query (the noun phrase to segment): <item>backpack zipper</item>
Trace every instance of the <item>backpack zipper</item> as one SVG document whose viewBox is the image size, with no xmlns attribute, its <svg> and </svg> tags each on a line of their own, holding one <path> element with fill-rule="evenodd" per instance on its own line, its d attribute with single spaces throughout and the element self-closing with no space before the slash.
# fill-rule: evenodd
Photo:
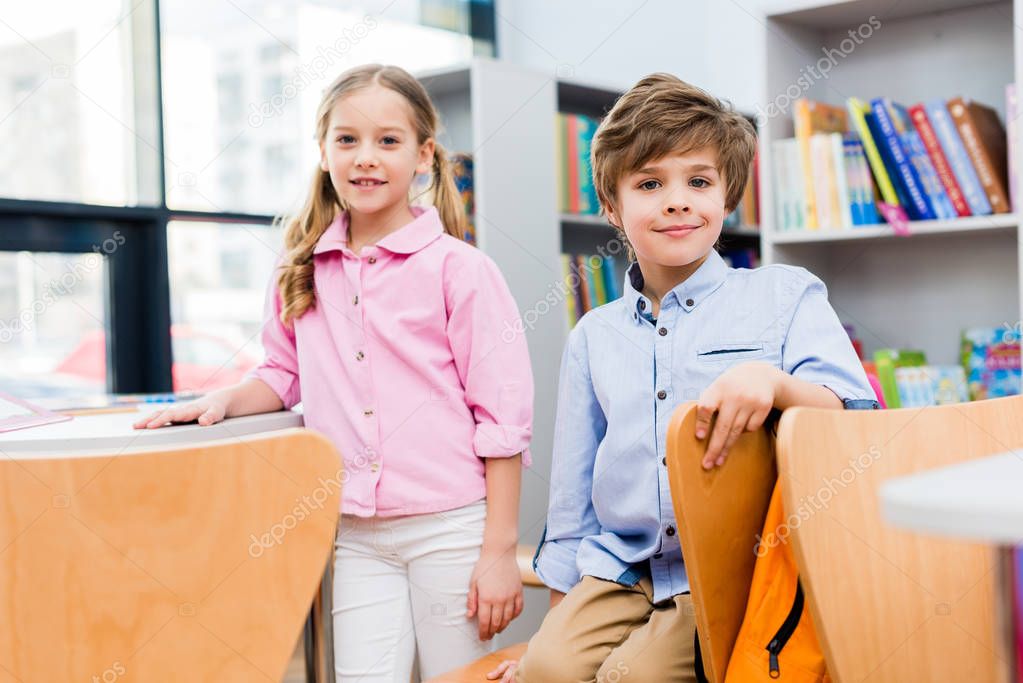
<svg viewBox="0 0 1023 683">
<path fill-rule="evenodd" d="M 769 674 L 772 679 L 780 678 L 780 672 L 778 656 L 792 635 L 800 619 L 804 603 L 804 597 L 801 584 L 797 578 L 796 592 L 793 604 L 786 618 L 766 648 L 769 653 Z"/>
</svg>

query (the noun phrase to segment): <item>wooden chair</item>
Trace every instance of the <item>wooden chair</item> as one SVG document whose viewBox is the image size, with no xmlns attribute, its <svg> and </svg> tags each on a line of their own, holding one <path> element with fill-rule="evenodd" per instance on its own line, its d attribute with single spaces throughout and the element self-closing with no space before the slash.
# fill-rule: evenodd
<svg viewBox="0 0 1023 683">
<path fill-rule="evenodd" d="M 704 471 L 701 462 L 707 443 L 695 438 L 696 402 L 687 402 L 677 407 L 669 425 L 667 437 L 667 467 L 678 531 L 691 589 L 705 675 L 711 683 L 722 682 L 744 616 L 756 558 L 753 549 L 761 532 L 776 479 L 774 440 L 766 429 L 741 435 L 731 449 L 725 466 Z"/>
<path fill-rule="evenodd" d="M 778 429 L 777 450 L 784 505 L 793 520 L 791 538 L 803 585 L 832 677 L 838 682 L 863 681 L 993 682 L 997 680 L 994 587 L 994 558 L 990 547 L 901 531 L 882 522 L 878 489 L 889 478 L 999 453 L 1023 445 L 1023 396 L 947 406 L 883 411 L 831 411 L 798 408 L 784 412 Z"/>
<path fill-rule="evenodd" d="M 5 635 L 0 640 L 0 681 L 141 680 L 239 681 L 281 680 L 332 552 L 339 507 L 341 482 L 338 453 L 325 438 L 304 430 L 292 429 L 270 435 L 225 440 L 184 448 L 153 447 L 127 452 L 62 453 L 0 458 L 0 621 Z"/>
<path fill-rule="evenodd" d="M 714 598 L 694 603 L 706 670 L 711 681 L 721 681 L 743 617 L 755 558 L 751 550 L 762 525 L 776 477 L 772 439 L 765 430 L 741 436 L 731 451 L 729 466 L 706 473 L 699 464 L 707 444 L 695 438 L 695 401 L 677 407 L 668 431 L 668 470 L 682 544 L 693 548 L 694 558 L 686 554 L 689 577 L 694 591 Z M 505 659 L 520 659 L 527 645 L 522 643 L 499 651 L 470 665 L 431 680 L 426 683 L 478 683 L 486 680 L 485 675 Z M 532 548 L 520 548 L 520 568 L 531 572 Z M 680 495 L 690 503 L 683 524 L 679 501 Z M 719 509 L 723 495 L 730 502 L 726 510 Z M 695 544 L 693 538 L 707 539 L 705 543 Z M 721 671 L 718 677 L 710 677 L 711 671 Z M 533 574 L 534 585 L 543 586 Z M 744 495 L 736 497 L 734 492 L 742 490 Z M 745 586 L 746 590 L 736 590 L 736 586 Z"/>
</svg>

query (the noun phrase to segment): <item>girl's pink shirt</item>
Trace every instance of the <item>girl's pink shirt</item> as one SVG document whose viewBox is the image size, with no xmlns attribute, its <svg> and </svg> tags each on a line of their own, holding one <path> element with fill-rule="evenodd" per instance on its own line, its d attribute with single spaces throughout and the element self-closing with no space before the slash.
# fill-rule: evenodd
<svg viewBox="0 0 1023 683">
<path fill-rule="evenodd" d="M 274 276 L 270 285 L 262 338 L 266 359 L 250 374 L 272 387 L 288 409 L 302 401 L 306 426 L 322 433 L 334 443 L 343 458 L 342 513 L 363 516 L 395 516 L 452 510 L 486 496 L 484 459 L 522 454 L 523 464 L 529 466 L 534 391 L 530 361 L 518 308 L 496 264 L 480 250 L 444 233 L 436 208 L 413 208 L 416 219 L 355 255 L 347 245 L 347 214 L 340 215 L 326 230 L 313 250 L 316 304 L 287 329 L 280 320 L 281 303 Z"/>
</svg>

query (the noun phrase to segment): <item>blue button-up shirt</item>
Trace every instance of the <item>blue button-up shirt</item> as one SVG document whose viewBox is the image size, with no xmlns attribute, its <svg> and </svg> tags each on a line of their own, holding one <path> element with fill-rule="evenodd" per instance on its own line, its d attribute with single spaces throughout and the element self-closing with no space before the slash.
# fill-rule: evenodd
<svg viewBox="0 0 1023 683">
<path fill-rule="evenodd" d="M 665 461 L 667 428 L 675 407 L 683 401 L 693 400 L 729 367 L 747 361 L 765 361 L 807 382 L 824 385 L 845 401 L 875 398 L 848 336 L 828 302 L 825 285 L 805 269 L 777 264 L 752 270 L 729 268 L 714 250 L 694 274 L 663 297 L 655 324 L 650 318 L 652 302 L 641 294 L 644 280 L 637 264 L 632 264 L 625 279 L 622 298 L 586 313 L 569 335 L 561 366 L 547 527 L 533 563 L 537 573 L 549 587 L 566 593 L 584 575 L 630 584 L 649 571 L 656 602 L 690 590 L 676 530 Z"/>
</svg>

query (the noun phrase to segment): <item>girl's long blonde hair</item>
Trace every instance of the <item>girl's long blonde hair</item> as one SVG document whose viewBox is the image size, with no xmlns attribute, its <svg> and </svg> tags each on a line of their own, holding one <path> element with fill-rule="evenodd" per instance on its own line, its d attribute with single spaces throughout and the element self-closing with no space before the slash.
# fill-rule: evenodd
<svg viewBox="0 0 1023 683">
<path fill-rule="evenodd" d="M 288 325 L 315 305 L 313 250 L 318 241 L 338 213 L 348 208 L 335 191 L 328 173 L 317 166 L 310 189 L 302 207 L 296 215 L 280 219 L 277 226 L 284 225 L 284 244 L 286 252 L 279 270 L 277 283 L 282 302 L 280 315 L 283 323 Z M 316 140 L 322 144 L 326 137 L 333 108 L 341 98 L 357 90 L 374 85 L 388 88 L 402 95 L 410 106 L 413 125 L 420 145 L 437 135 L 438 114 L 424 87 L 411 74 L 396 66 L 372 64 L 353 68 L 340 75 L 326 90 L 317 111 Z M 447 233 L 462 240 L 465 233 L 467 219 L 447 156 L 440 144 L 435 142 L 431 189 L 434 193 L 434 203 Z"/>
</svg>

